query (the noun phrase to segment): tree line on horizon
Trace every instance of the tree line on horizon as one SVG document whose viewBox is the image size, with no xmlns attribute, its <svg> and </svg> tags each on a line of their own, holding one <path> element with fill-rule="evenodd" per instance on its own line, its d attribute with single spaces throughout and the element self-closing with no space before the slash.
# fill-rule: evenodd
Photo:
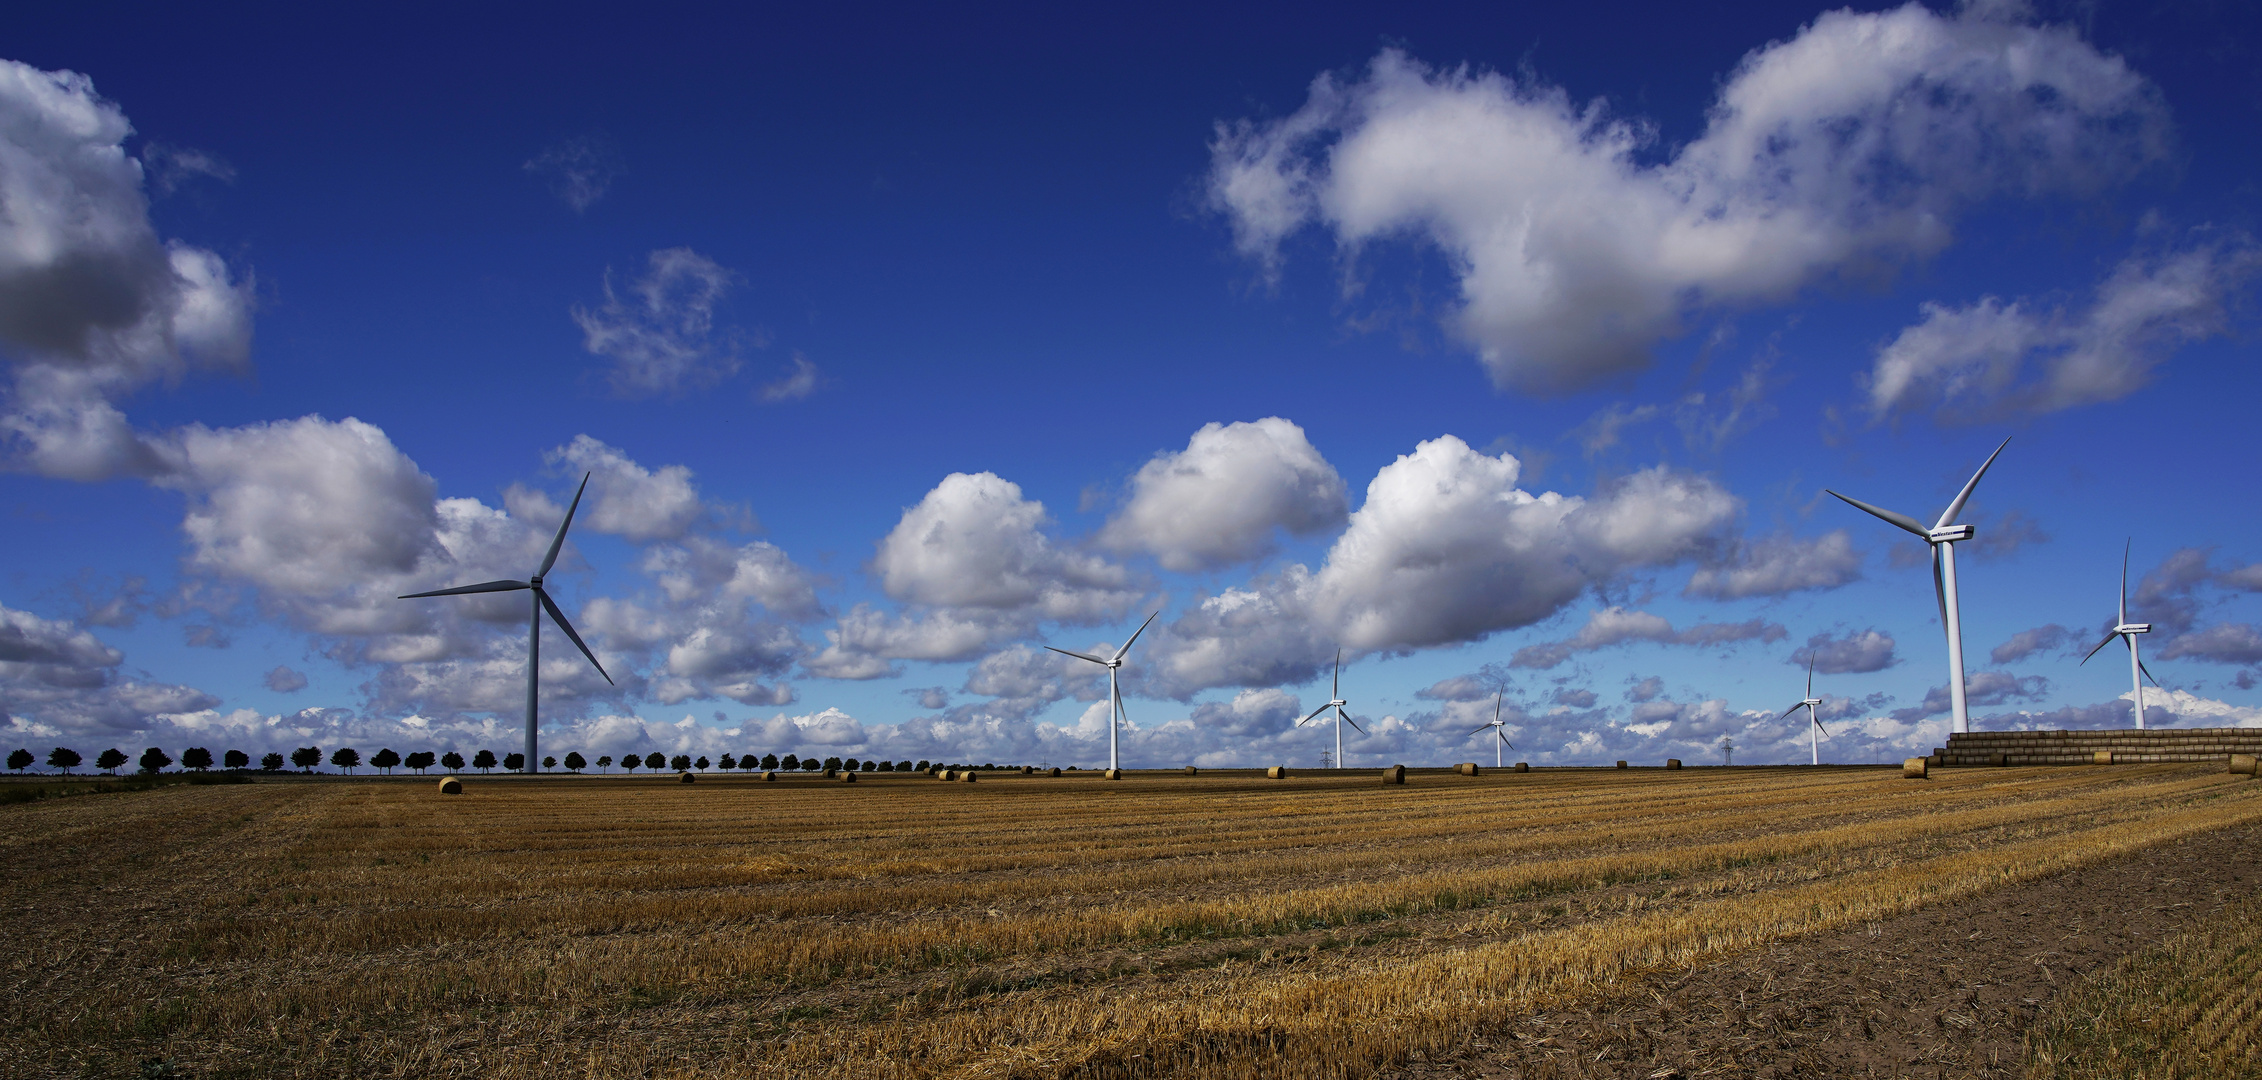
<svg viewBox="0 0 2262 1080">
<path fill-rule="evenodd" d="M 939 763 L 796 755 L 722 753 L 715 762 L 703 755 L 677 754 L 671 757 L 655 751 L 644 755 L 598 756 L 593 763 L 602 773 L 617 765 L 630 774 L 639 769 L 705 772 L 713 766 L 726 771 L 806 771 L 925 772 Z M 406 767 L 420 775 L 437 765 L 452 772 L 474 767 L 484 773 L 499 767 L 511 772 L 526 771 L 525 755 L 513 752 L 499 757 L 491 750 L 479 749 L 468 760 L 456 751 L 418 751 L 403 755 L 389 748 L 380 749 L 366 759 L 354 748 L 339 748 L 329 753 L 327 762 L 348 774 L 365 765 L 390 775 L 393 769 Z M 149 747 L 135 760 L 113 746 L 97 755 L 93 765 L 102 772 L 113 773 L 133 761 L 141 774 L 156 774 L 175 764 L 175 759 L 159 747 Z M 239 772 L 254 767 L 249 753 L 229 748 L 217 758 L 207 747 L 184 748 L 177 763 L 185 770 L 204 772 L 216 767 Z M 269 751 L 256 763 L 259 772 L 282 772 L 287 765 L 310 774 L 324 762 L 320 747 L 295 748 L 289 755 Z M 85 762 L 79 751 L 57 746 L 46 756 L 45 765 L 65 776 Z M 548 755 L 541 761 L 542 769 L 582 772 L 592 763 L 579 752 L 568 752 L 562 760 Z M 8 754 L 6 766 L 18 775 L 39 762 L 37 756 L 25 747 Z M 951 765 L 947 768 L 995 770 L 997 765 Z"/>
</svg>

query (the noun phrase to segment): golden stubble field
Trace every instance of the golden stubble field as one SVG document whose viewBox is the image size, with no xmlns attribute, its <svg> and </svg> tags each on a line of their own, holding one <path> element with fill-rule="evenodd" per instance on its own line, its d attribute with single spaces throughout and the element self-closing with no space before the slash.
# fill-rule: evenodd
<svg viewBox="0 0 2262 1080">
<path fill-rule="evenodd" d="M 1250 773 L 1050 778 L 988 775 L 974 785 L 879 773 L 850 786 L 816 779 L 467 778 L 464 796 L 441 797 L 430 780 L 286 781 L 66 798 L 0 808 L 10 950 L 0 1054 L 17 1076 L 133 1075 L 160 1058 L 190 1076 L 1353 1076 L 1450 1048 L 1510 1015 L 1604 991 L 1622 977 L 1973 895 L 2206 830 L 2262 820 L 2262 786 L 2201 765 L 1952 771 L 1918 782 L 1884 769 L 1555 770 L 1470 777 L 1417 772 L 1406 787 L 1380 787 L 1368 771 L 1270 782 Z"/>
</svg>

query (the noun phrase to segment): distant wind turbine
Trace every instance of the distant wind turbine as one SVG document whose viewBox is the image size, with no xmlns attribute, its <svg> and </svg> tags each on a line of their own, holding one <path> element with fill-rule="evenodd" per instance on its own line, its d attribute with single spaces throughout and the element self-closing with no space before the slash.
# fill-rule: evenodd
<svg viewBox="0 0 2262 1080">
<path fill-rule="evenodd" d="M 2143 666 L 2139 654 L 2137 635 L 2150 632 L 2149 623 L 2129 623 L 2127 615 L 2126 592 L 2127 569 L 2131 542 L 2124 544 L 2124 563 L 2121 579 L 2117 625 L 2083 658 L 2082 664 L 2116 638 L 2125 638 L 2129 647 L 2134 698 L 2136 728 L 2141 730 L 2145 728 L 2142 678 L 2152 677 L 2148 669 Z M 2154 684 L 2158 686 L 2157 678 L 2153 678 Z"/>
<path fill-rule="evenodd" d="M 1827 731 L 1819 720 L 1816 708 L 1822 701 L 1812 696 L 1812 687 L 1815 658 L 1814 653 L 1810 650 L 1810 661 L 1805 699 L 1789 708 L 1779 719 L 1783 719 L 1802 708 L 1808 711 L 1810 719 L 1810 751 L 1812 755 L 1812 764 L 1819 765 L 1818 740 L 1815 734 L 1819 731 L 1822 736 L 1827 736 Z"/>
<path fill-rule="evenodd" d="M 2007 437 L 1960 491 L 1929 530 L 1914 518 L 1856 500 L 1832 490 L 1828 492 L 1853 506 L 1926 540 L 1931 545 L 1937 598 L 1947 640 L 1949 659 L 1949 684 L 1955 733 L 1969 733 L 1969 720 L 1964 671 L 1956 571 L 1953 544 L 1973 537 L 1974 526 L 1953 524 L 1989 467 L 2010 441 Z"/>
<path fill-rule="evenodd" d="M 1474 729 L 1470 734 L 1474 735 L 1491 729 L 1497 738 L 1495 745 L 1496 759 L 1496 769 L 1502 767 L 1503 760 L 1501 751 L 1502 745 L 1513 750 L 1513 744 L 1506 737 L 1504 731 L 1504 721 L 1501 717 L 1503 692 L 1496 694 L 1496 712 L 1495 719 Z"/>
<path fill-rule="evenodd" d="M 506 579 L 396 597 L 401 599 L 525 590 L 532 590 L 533 596 L 528 655 L 525 742 L 526 772 L 538 771 L 537 725 L 539 653 L 539 630 L 545 610 L 609 683 L 613 682 L 562 612 L 550 598 L 543 586 L 544 577 L 554 565 L 589 479 L 587 473 L 538 570 L 528 581 Z"/>
<path fill-rule="evenodd" d="M 1109 724 L 1109 769 L 1111 773 L 1118 771 L 1118 717 L 1127 723 L 1127 714 L 1124 709 L 1117 681 L 1117 672 L 1135 641 L 1159 614 L 1159 610 L 1151 615 L 1121 648 L 1108 659 L 1048 646 L 1048 650 L 1099 664 L 1107 669 L 1109 682 L 1110 713 Z"/>
<path fill-rule="evenodd" d="M 1341 731 L 1343 724 L 1348 723 L 1362 734 L 1366 733 L 1343 709 L 1348 702 L 1340 697 L 1340 679 L 1341 657 L 1339 648 L 1336 661 L 1330 701 L 1297 723 L 1299 727 L 1331 709 L 1335 710 L 1337 721 L 1335 727 L 1336 745 L 1334 761 L 1334 768 L 1344 768 Z"/>
</svg>

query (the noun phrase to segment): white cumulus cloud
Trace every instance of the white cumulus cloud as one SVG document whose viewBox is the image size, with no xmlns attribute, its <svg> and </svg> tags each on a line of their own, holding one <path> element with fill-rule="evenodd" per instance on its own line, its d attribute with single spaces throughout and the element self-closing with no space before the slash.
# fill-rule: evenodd
<svg viewBox="0 0 2262 1080">
<path fill-rule="evenodd" d="M 1348 511 L 1347 493 L 1340 477 L 1311 444 L 1299 425 L 1270 416 L 1254 422 L 1210 423 L 1194 434 L 1184 451 L 1161 453 L 1144 465 L 1131 480 L 1129 499 L 1100 532 L 1099 542 L 1115 551 L 1149 551 L 1167 570 L 1198 571 L 1251 561 L 1272 551 L 1276 530 L 1305 536 L 1341 525 Z"/>
</svg>

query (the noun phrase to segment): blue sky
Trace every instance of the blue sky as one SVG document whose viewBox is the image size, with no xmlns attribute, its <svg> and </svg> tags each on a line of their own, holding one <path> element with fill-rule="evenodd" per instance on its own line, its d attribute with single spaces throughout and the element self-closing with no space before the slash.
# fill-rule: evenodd
<svg viewBox="0 0 2262 1080">
<path fill-rule="evenodd" d="M 1292 723 L 1326 699 L 1326 665 L 1345 649 L 1354 765 L 1482 759 L 1470 731 L 1504 694 L 1519 758 L 1569 764 L 1665 758 L 1804 761 L 1805 732 L 1783 720 L 1813 650 L 1834 761 L 1884 761 L 1941 744 L 1946 657 L 1920 545 L 1822 494 L 1825 485 L 1929 520 L 2002 438 L 2013 440 L 1974 500 L 1962 563 L 1967 660 L 1979 726 L 2126 725 L 2126 660 L 2075 661 L 2110 625 L 2121 546 L 2132 538 L 2132 617 L 2151 620 L 2152 724 L 2262 724 L 2251 445 L 2260 66 L 2252 17 L 2229 6 L 1748 7 L 1698 20 L 1679 7 L 910 11 L 874 8 L 721 16 L 691 8 L 302 13 L 61 6 L 16 19 L 0 44 L 1 499 L 12 537 L 0 591 L 0 702 L 12 745 L 513 748 L 523 687 L 523 599 L 393 601 L 393 594 L 529 572 L 582 471 L 596 473 L 554 592 L 619 682 L 608 688 L 552 629 L 544 653 L 544 746 L 1105 763 L 1103 681 L 1035 646 L 1105 647 L 1160 609 L 1125 670 L 1128 766 L 1314 764 L 1331 734 Z"/>
</svg>

